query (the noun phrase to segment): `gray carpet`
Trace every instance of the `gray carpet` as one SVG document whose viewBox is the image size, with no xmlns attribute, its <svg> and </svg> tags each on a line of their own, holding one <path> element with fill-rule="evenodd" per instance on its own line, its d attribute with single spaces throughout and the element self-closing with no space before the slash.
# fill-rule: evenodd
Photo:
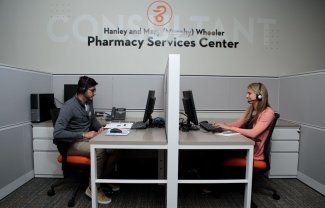
<svg viewBox="0 0 325 208">
<path fill-rule="evenodd" d="M 51 197 L 47 196 L 47 192 L 51 184 L 56 181 L 62 179 L 49 179 L 35 178 L 30 181 L 0 201 L 0 208 L 46 208 L 50 207 L 57 208 L 67 207 L 68 200 L 71 194 L 70 190 L 72 187 L 64 187 L 56 189 L 56 195 Z M 267 196 L 261 193 L 253 193 L 253 199 L 259 208 L 285 208 L 289 207 L 296 208 L 325 208 L 325 197 L 307 186 L 296 179 L 272 179 L 267 182 L 272 184 L 278 191 L 281 196 L 280 200 L 274 200 L 271 196 Z M 217 185 L 209 187 L 217 192 L 207 195 L 202 195 L 198 192 L 199 188 L 198 185 L 179 185 L 179 191 L 178 208 L 208 208 L 221 207 L 232 208 L 243 207 L 243 197 L 242 186 L 236 185 Z M 108 205 L 101 205 L 98 207 L 123 208 L 156 208 L 165 207 L 165 186 L 158 185 L 130 184 L 124 184 L 118 193 L 112 195 L 112 203 Z M 77 196 L 75 207 L 91 207 L 91 201 L 81 190 Z"/>
</svg>

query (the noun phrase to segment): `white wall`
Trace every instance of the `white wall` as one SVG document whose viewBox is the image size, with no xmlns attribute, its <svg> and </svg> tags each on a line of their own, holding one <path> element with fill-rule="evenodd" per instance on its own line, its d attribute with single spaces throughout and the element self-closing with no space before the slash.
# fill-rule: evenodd
<svg viewBox="0 0 325 208">
<path fill-rule="evenodd" d="M 163 74 L 168 53 L 178 53 L 182 56 L 181 74 L 194 75 L 274 76 L 285 75 L 316 70 L 324 68 L 325 62 L 325 43 L 322 39 L 325 35 L 325 26 L 323 22 L 325 15 L 323 11 L 325 2 L 321 0 L 292 0 L 280 1 L 258 0 L 229 1 L 221 0 L 191 0 L 167 1 L 172 9 L 173 16 L 170 22 L 162 27 L 155 26 L 148 21 L 147 9 L 154 0 L 146 1 L 126 0 L 122 1 L 112 0 L 107 1 L 65 0 L 52 1 L 48 0 L 0 0 L 0 63 L 58 74 Z M 102 30 L 106 27 L 113 29 L 149 29 L 159 30 L 163 28 L 172 29 L 194 29 L 219 30 L 226 33 L 220 37 L 202 36 L 196 34 L 190 37 L 174 34 L 163 33 L 159 36 L 146 34 L 121 36 L 113 35 L 104 35 Z M 87 46 L 86 37 L 97 35 L 103 39 L 144 40 L 143 48 L 119 46 Z M 147 46 L 150 35 L 157 40 L 186 40 L 195 42 L 196 47 L 152 46 Z M 207 48 L 199 46 L 199 41 L 202 37 L 206 37 L 212 41 L 219 41 L 224 39 L 228 41 L 239 42 L 238 48 Z"/>
</svg>

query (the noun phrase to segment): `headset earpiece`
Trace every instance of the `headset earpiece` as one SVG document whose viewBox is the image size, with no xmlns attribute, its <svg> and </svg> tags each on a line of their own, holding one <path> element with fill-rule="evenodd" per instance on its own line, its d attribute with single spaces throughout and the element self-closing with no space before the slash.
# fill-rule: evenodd
<svg viewBox="0 0 325 208">
<path fill-rule="evenodd" d="M 84 94 L 87 90 L 88 81 L 89 77 L 88 76 L 84 84 L 80 89 Z"/>
<path fill-rule="evenodd" d="M 263 95 L 261 93 L 261 83 L 257 83 L 259 84 L 259 88 L 257 93 L 256 94 L 256 100 L 261 101 L 263 99 Z"/>
<path fill-rule="evenodd" d="M 263 96 L 259 93 L 257 94 L 256 95 L 256 99 L 260 101 L 261 99 L 262 101 Z"/>
</svg>

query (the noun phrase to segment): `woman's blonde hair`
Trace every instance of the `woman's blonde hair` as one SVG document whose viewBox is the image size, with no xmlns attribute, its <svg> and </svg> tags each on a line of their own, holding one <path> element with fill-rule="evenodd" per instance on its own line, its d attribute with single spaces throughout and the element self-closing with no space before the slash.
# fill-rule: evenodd
<svg viewBox="0 0 325 208">
<path fill-rule="evenodd" d="M 255 123 L 260 113 L 264 111 L 267 107 L 270 107 L 268 100 L 268 93 L 267 89 L 263 83 L 256 82 L 258 83 L 252 83 L 248 85 L 248 89 L 250 89 L 257 95 L 256 98 L 258 101 L 257 107 L 256 110 L 256 114 L 253 120 L 254 124 Z M 250 108 L 250 112 L 248 116 L 249 117 L 250 117 L 253 111 L 253 107 Z M 258 95 L 262 96 L 261 97 L 261 99 L 257 99 Z"/>
</svg>

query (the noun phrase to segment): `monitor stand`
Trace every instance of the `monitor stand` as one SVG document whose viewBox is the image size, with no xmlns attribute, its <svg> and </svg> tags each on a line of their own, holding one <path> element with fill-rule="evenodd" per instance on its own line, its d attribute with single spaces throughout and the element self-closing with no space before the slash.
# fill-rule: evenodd
<svg viewBox="0 0 325 208">
<path fill-rule="evenodd" d="M 191 121 L 187 121 L 187 123 L 181 127 L 181 129 L 183 132 L 194 131 L 200 130 L 200 127 L 195 125 L 193 125 L 189 122 Z"/>
</svg>

